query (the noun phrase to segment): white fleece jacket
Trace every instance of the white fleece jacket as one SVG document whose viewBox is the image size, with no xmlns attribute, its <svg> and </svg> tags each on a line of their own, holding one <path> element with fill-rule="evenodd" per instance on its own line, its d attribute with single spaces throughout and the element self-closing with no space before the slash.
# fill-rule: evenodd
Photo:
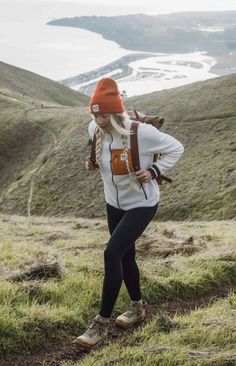
<svg viewBox="0 0 236 366">
<path fill-rule="evenodd" d="M 123 175 L 114 175 L 111 168 L 111 150 L 123 148 L 120 134 L 114 128 L 111 133 L 106 133 L 103 139 L 103 143 L 101 157 L 101 175 L 103 180 L 104 186 L 105 199 L 108 204 L 126 211 L 138 207 L 151 207 L 155 205 L 159 202 L 160 194 L 159 187 L 155 179 L 147 183 L 142 183 L 142 187 L 138 182 L 135 189 L 131 182 L 129 174 Z M 177 140 L 168 134 L 161 132 L 151 125 L 140 123 L 138 130 L 138 142 L 140 165 L 140 169 L 147 169 L 151 167 L 155 164 L 161 173 L 163 174 L 177 162 L 184 150 L 183 145 Z M 89 125 L 88 132 L 92 140 L 93 138 L 96 124 L 93 119 Z M 161 153 L 161 159 L 153 163 L 153 155 Z M 130 148 L 130 138 L 128 135 L 128 148 Z M 125 127 L 131 128 L 131 120 L 130 125 Z"/>
</svg>

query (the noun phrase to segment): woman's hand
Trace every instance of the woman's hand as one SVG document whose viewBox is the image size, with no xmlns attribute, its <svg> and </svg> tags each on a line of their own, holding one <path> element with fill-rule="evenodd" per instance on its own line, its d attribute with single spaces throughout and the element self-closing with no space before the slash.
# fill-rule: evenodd
<svg viewBox="0 0 236 366">
<path fill-rule="evenodd" d="M 139 170 L 135 172 L 137 180 L 141 183 L 146 183 L 152 180 L 152 178 L 151 173 L 147 170 Z"/>
<path fill-rule="evenodd" d="M 96 164 L 93 163 L 90 157 L 87 157 L 85 161 L 85 167 L 87 171 L 92 171 L 96 169 L 97 168 Z"/>
</svg>

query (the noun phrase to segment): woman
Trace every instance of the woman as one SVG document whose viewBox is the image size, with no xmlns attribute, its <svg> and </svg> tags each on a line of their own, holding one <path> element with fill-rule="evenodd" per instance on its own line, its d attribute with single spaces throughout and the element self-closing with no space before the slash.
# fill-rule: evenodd
<svg viewBox="0 0 236 366">
<path fill-rule="evenodd" d="M 115 81 L 110 78 L 103 78 L 97 84 L 93 95 L 90 101 L 90 110 L 93 115 L 94 119 L 89 126 L 89 132 L 91 139 L 96 133 L 96 161 L 92 161 L 89 157 L 84 165 L 89 172 L 99 168 L 103 181 L 107 213 L 108 225 L 111 236 L 104 253 L 104 260 L 105 274 L 103 284 L 101 307 L 98 315 L 94 318 L 87 331 L 76 339 L 75 342 L 88 347 L 95 346 L 106 337 L 108 325 L 123 279 L 131 300 L 131 308 L 116 319 L 116 324 L 122 327 L 127 328 L 135 323 L 143 320 L 145 316 L 145 303 L 142 299 L 139 280 L 139 270 L 135 258 L 135 242 L 143 232 L 149 223 L 154 217 L 157 209 L 159 198 L 159 187 L 155 179 L 174 165 L 181 155 L 184 149 L 181 143 L 174 138 L 157 130 L 155 127 L 141 123 L 138 128 L 138 137 L 139 155 L 141 170 L 135 171 L 133 167 L 130 148 L 131 122 L 126 112 Z M 153 163 L 153 155 L 161 152 L 161 159 Z"/>
</svg>

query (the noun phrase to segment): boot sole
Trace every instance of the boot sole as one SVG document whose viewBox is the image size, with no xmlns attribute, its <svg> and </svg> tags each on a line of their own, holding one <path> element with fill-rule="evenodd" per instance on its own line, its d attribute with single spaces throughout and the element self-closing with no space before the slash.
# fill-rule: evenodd
<svg viewBox="0 0 236 366">
<path fill-rule="evenodd" d="M 143 318 L 128 324 L 122 323 L 124 322 L 115 321 L 116 325 L 117 325 L 122 328 L 126 329 L 137 323 L 139 323 L 143 321 L 144 321 L 145 317 L 143 317 Z"/>
<path fill-rule="evenodd" d="M 102 340 L 98 342 L 94 345 L 89 344 L 84 342 L 80 340 L 75 340 L 74 339 L 73 344 L 82 346 L 83 347 L 87 349 L 89 349 L 94 348 L 98 346 L 104 342 L 105 342 L 105 339 L 102 339 Z"/>
</svg>

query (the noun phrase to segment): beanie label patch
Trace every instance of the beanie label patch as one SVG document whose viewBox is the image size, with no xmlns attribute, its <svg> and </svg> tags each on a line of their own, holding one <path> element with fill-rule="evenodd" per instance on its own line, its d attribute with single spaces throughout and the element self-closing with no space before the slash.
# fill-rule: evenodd
<svg viewBox="0 0 236 366">
<path fill-rule="evenodd" d="M 92 111 L 95 113 L 99 112 L 99 106 L 100 105 L 96 104 L 92 106 Z"/>
</svg>

